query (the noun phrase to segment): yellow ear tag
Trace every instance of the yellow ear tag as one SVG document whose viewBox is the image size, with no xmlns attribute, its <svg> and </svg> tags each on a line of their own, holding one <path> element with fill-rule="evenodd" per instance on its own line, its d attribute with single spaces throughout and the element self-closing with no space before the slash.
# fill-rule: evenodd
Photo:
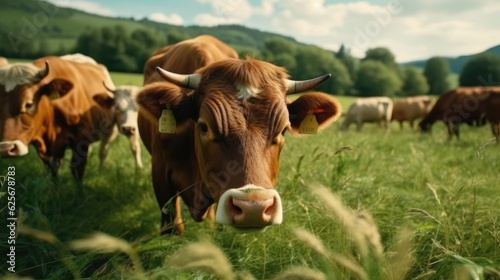
<svg viewBox="0 0 500 280">
<path fill-rule="evenodd" d="M 319 126 L 315 116 L 312 110 L 310 110 L 307 115 L 301 123 L 299 127 L 299 134 L 316 134 Z"/>
<path fill-rule="evenodd" d="M 51 93 L 49 97 L 50 97 L 51 100 L 59 99 L 61 97 L 59 93 L 60 92 L 55 91 Z"/>
<path fill-rule="evenodd" d="M 168 109 L 164 109 L 161 116 L 159 120 L 159 132 L 162 133 L 176 133 L 176 121 L 172 111 L 168 105 L 167 108 Z"/>
</svg>

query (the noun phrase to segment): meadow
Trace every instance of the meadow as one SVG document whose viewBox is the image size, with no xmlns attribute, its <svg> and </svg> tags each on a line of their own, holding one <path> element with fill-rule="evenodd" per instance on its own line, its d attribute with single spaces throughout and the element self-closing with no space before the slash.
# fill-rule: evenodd
<svg viewBox="0 0 500 280">
<path fill-rule="evenodd" d="M 366 124 L 359 134 L 352 125 L 346 133 L 338 130 L 341 119 L 315 136 L 287 136 L 281 159 L 277 187 L 284 204 L 284 223 L 259 232 L 240 232 L 218 224 L 213 229 L 208 221 L 197 223 L 190 218 L 187 209 L 183 209 L 185 232 L 183 236 L 159 236 L 160 215 L 150 179 L 150 154 L 142 147 L 144 170 L 136 170 L 126 137 L 120 136 L 112 143 L 106 164 L 100 168 L 96 144 L 90 155 L 83 183 L 84 194 L 80 195 L 69 170 L 69 150 L 57 179 L 53 179 L 31 146 L 28 156 L 14 159 L 0 159 L 0 175 L 6 173 L 9 166 L 16 167 L 16 208 L 18 216 L 18 234 L 15 247 L 17 275 L 43 279 L 347 279 L 497 279 L 500 275 L 500 198 L 499 193 L 500 147 L 493 142 L 489 126 L 477 127 L 461 126 L 461 141 L 448 141 L 444 124 L 434 124 L 431 135 L 410 130 L 406 123 L 403 130 L 394 122 L 389 133 L 373 124 Z M 10 275 L 4 258 L 9 251 L 3 225 L 0 243 L 2 250 L 0 275 Z M 124 83 L 141 83 L 140 75 L 111 73 L 116 85 Z M 0 220 L 7 221 L 7 195 L 0 194 Z M 339 100 L 345 111 L 354 98 L 340 96 Z M 3 183 L 0 192 L 7 192 Z"/>
</svg>

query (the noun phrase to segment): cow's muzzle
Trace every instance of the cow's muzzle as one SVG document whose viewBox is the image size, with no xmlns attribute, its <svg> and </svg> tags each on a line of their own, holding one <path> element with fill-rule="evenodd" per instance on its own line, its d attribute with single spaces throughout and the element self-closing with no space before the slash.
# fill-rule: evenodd
<svg viewBox="0 0 500 280">
<path fill-rule="evenodd" d="M 28 148 L 24 143 L 19 140 L 16 140 L 12 141 L 8 141 L 0 142 L 0 157 L 9 157 L 22 156 L 28 154 Z"/>
<path fill-rule="evenodd" d="M 253 185 L 247 185 L 237 189 L 230 189 L 223 193 L 218 204 L 215 220 L 217 223 L 230 225 L 237 228 L 262 228 L 270 225 L 281 224 L 282 220 L 282 205 L 280 197 L 277 191 L 273 189 L 266 189 Z"/>
<path fill-rule="evenodd" d="M 128 136 L 134 135 L 136 134 L 136 130 L 135 126 L 121 126 L 120 128 L 120 132 L 125 135 Z"/>
</svg>

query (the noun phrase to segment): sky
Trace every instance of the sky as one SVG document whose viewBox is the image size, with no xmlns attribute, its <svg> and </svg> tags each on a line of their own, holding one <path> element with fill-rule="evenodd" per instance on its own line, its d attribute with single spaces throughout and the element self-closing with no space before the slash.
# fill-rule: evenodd
<svg viewBox="0 0 500 280">
<path fill-rule="evenodd" d="M 335 51 L 343 44 L 349 48 L 354 56 L 362 58 L 368 48 L 387 47 L 392 51 L 398 62 L 426 59 L 433 56 L 446 56 L 453 57 L 481 52 L 500 43 L 500 0 L 312 0 L 161 0 L 120 0 L 88 0 L 82 1 L 60 0 L 48 0 L 59 6 L 70 7 L 101 15 L 115 17 L 132 17 L 136 19 L 146 18 L 155 21 L 178 25 L 192 25 L 213 26 L 221 24 L 240 24 L 248 27 L 293 37 L 298 41 Z"/>
</svg>

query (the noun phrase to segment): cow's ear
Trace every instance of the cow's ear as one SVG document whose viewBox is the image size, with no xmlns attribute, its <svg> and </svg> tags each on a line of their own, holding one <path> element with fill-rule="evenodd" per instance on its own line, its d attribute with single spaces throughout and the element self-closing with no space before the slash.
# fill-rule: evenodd
<svg viewBox="0 0 500 280">
<path fill-rule="evenodd" d="M 62 97 L 67 94 L 71 91 L 73 87 L 73 83 L 69 81 L 62 79 L 55 79 L 51 81 L 51 82 L 44 86 L 43 93 L 48 95 L 52 99 L 56 99 Z"/>
<path fill-rule="evenodd" d="M 169 108 L 172 110 L 178 128 L 186 121 L 190 119 L 196 120 L 198 115 L 193 97 L 192 90 L 185 89 L 165 82 L 158 82 L 146 86 L 137 94 L 136 101 L 141 111 L 145 113 L 145 115 L 153 121 L 158 122 L 163 110 Z"/>
<path fill-rule="evenodd" d="M 309 112 L 313 112 L 318 123 L 318 131 L 326 127 L 333 122 L 338 119 L 342 112 L 342 108 L 339 102 L 334 98 L 326 94 L 318 92 L 311 92 L 303 95 L 291 103 L 287 104 L 289 113 L 292 132 L 298 132 L 301 123 L 306 117 Z"/>
<path fill-rule="evenodd" d="M 103 108 L 110 109 L 114 106 L 115 102 L 115 98 L 109 96 L 108 94 L 104 93 L 100 93 L 93 96 L 94 101 L 96 101 L 99 105 L 103 107 Z"/>
</svg>

